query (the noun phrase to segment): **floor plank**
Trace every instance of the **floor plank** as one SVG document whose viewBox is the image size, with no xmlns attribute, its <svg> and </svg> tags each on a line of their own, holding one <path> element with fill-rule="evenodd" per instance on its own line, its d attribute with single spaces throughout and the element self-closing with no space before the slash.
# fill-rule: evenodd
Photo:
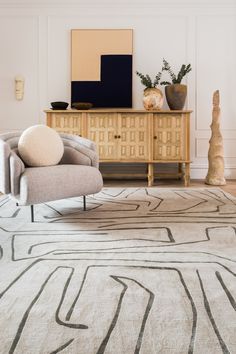
<svg viewBox="0 0 236 354">
<path fill-rule="evenodd" d="M 107 187 L 147 187 L 147 181 L 145 180 L 138 180 L 118 179 L 105 179 L 104 182 L 104 186 Z M 182 180 L 162 179 L 160 180 L 156 179 L 153 187 L 162 188 L 174 188 L 176 187 L 181 188 L 185 188 Z M 230 193 L 235 196 L 236 196 L 236 180 L 228 180 L 226 185 L 224 186 L 218 186 L 221 188 L 225 191 Z M 190 187 L 195 188 L 214 188 L 217 186 L 206 185 L 203 180 L 191 180 Z"/>
</svg>

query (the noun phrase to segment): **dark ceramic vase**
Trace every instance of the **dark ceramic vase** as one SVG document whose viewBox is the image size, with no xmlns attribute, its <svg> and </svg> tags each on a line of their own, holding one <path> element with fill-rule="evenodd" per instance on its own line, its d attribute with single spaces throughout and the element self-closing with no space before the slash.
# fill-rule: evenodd
<svg viewBox="0 0 236 354">
<path fill-rule="evenodd" d="M 187 87 L 186 85 L 178 84 L 173 84 L 171 85 L 165 86 L 165 92 L 166 98 L 168 105 L 171 110 L 182 110 L 185 104 L 185 102 L 187 94 Z"/>
</svg>

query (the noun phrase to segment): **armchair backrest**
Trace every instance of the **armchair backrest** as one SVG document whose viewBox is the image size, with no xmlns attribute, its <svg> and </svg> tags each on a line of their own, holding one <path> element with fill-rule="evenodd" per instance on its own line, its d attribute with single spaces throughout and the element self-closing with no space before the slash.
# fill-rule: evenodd
<svg viewBox="0 0 236 354">
<path fill-rule="evenodd" d="M 10 193 L 10 168 L 9 161 L 11 150 L 8 144 L 6 143 L 2 140 L 0 140 L 0 190 L 1 192 L 6 194 Z"/>
<path fill-rule="evenodd" d="M 10 165 L 10 157 L 17 149 L 18 145 L 18 141 L 21 134 L 21 132 L 17 131 L 19 132 L 13 132 L 2 134 L 0 136 L 0 191 L 5 194 L 7 194 L 11 193 L 11 186 Z"/>
</svg>

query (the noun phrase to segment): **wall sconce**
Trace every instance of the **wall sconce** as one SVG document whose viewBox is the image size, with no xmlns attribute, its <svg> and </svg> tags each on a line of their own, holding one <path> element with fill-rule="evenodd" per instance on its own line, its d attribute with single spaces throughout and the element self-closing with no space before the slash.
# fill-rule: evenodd
<svg viewBox="0 0 236 354">
<path fill-rule="evenodd" d="M 15 79 L 15 94 L 16 100 L 23 100 L 24 92 L 24 81 L 25 81 L 24 77 L 20 76 L 16 76 Z"/>
</svg>

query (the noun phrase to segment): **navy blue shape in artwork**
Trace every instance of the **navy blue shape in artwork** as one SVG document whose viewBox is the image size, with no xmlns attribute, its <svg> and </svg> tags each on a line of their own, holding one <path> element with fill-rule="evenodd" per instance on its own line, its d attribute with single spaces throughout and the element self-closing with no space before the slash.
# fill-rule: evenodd
<svg viewBox="0 0 236 354">
<path fill-rule="evenodd" d="M 93 107 L 100 108 L 105 107 L 109 108 L 122 107 L 126 108 L 128 107 L 132 107 L 132 55 L 101 55 L 101 81 L 71 81 L 71 105 L 74 102 L 89 102 L 93 103 Z"/>
</svg>

